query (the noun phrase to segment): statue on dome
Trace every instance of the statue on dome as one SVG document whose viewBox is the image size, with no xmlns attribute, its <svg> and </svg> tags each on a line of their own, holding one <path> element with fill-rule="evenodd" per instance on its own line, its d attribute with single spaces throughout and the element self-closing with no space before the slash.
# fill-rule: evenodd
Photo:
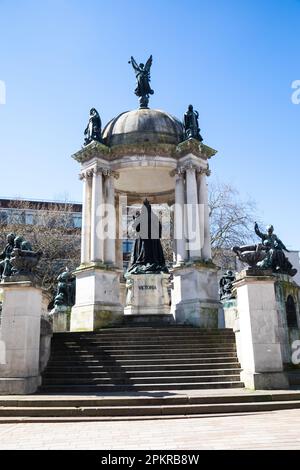
<svg viewBox="0 0 300 470">
<path fill-rule="evenodd" d="M 138 65 L 132 55 L 129 62 L 132 66 L 134 70 L 136 77 L 137 82 L 134 92 L 139 98 L 140 108 L 148 108 L 149 99 L 149 95 L 155 94 L 154 93 L 150 86 L 150 70 L 152 63 L 152 56 L 151 54 L 145 65 L 142 62 Z"/>
<path fill-rule="evenodd" d="M 281 240 L 274 233 L 274 229 L 273 225 L 268 225 L 266 229 L 268 233 L 262 233 L 259 229 L 258 224 L 255 222 L 254 230 L 257 235 L 263 242 L 255 245 L 247 245 L 239 247 L 237 246 L 233 247 L 232 249 L 236 254 L 240 261 L 247 263 L 252 268 L 266 270 L 271 270 L 275 273 L 287 274 L 291 276 L 296 275 L 297 271 L 286 256 L 284 252 L 289 252 L 289 251 Z"/>
<path fill-rule="evenodd" d="M 89 121 L 87 126 L 84 132 L 85 138 L 84 145 L 87 145 L 93 141 L 95 141 L 102 142 L 101 129 L 101 124 L 102 126 L 101 120 L 99 114 L 95 108 L 92 108 L 90 111 Z"/>
<path fill-rule="evenodd" d="M 200 134 L 200 130 L 198 122 L 199 115 L 198 111 L 193 110 L 193 105 L 189 104 L 188 109 L 184 115 L 184 120 L 185 138 L 186 140 L 192 138 L 193 138 L 202 142 L 203 140 L 202 136 Z"/>
<path fill-rule="evenodd" d="M 134 216 L 133 228 L 137 237 L 135 241 L 128 270 L 128 273 L 133 274 L 142 274 L 151 273 L 155 274 L 164 273 L 168 273 L 168 269 L 166 265 L 165 259 L 160 239 L 162 235 L 162 225 L 158 217 L 153 212 L 149 202 L 146 198 L 140 211 L 137 211 L 136 216 Z"/>
</svg>

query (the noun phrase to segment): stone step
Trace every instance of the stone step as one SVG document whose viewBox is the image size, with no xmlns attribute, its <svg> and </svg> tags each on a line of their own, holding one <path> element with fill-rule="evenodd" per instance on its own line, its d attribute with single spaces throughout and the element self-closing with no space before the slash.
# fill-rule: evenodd
<svg viewBox="0 0 300 470">
<path fill-rule="evenodd" d="M 113 371 L 83 371 L 79 372 L 65 371 L 60 372 L 56 370 L 52 371 L 48 370 L 43 375 L 44 379 L 57 378 L 68 379 L 100 379 L 104 378 L 117 379 L 127 376 L 129 380 L 142 377 L 150 377 L 154 378 L 161 377 L 171 377 L 186 376 L 184 377 L 194 376 L 229 375 L 237 375 L 241 370 L 236 368 L 232 369 L 195 369 L 189 370 L 183 369 L 167 371 L 166 370 L 160 371 L 149 370 L 145 371 L 129 371 L 126 369 L 122 369 L 118 368 Z"/>
<path fill-rule="evenodd" d="M 50 364 L 47 368 L 47 373 L 63 373 L 100 372 L 102 371 L 109 372 L 119 371 L 121 367 L 129 374 L 133 372 L 158 371 L 187 370 L 185 371 L 194 370 L 204 370 L 208 369 L 211 370 L 220 369 L 224 370 L 233 369 L 240 369 L 240 365 L 237 360 L 236 362 L 215 363 L 191 364 L 190 363 L 157 365 L 158 364 L 127 365 L 114 365 L 110 364 L 104 365 L 102 362 L 101 365 L 84 365 L 71 366 L 63 364 L 59 366 Z"/>
<path fill-rule="evenodd" d="M 237 351 L 235 345 L 229 345 L 225 347 L 209 347 L 192 347 L 188 346 L 184 347 L 162 347 L 164 346 L 156 347 L 134 347 L 124 348 L 126 347 L 118 348 L 107 348 L 103 347 L 86 349 L 84 348 L 77 350 L 70 351 L 66 350 L 53 350 L 52 357 L 59 356 L 63 354 L 67 357 L 76 357 L 85 354 L 94 354 L 103 355 L 107 354 L 112 355 L 136 355 L 137 353 L 148 354 L 184 354 L 193 353 L 191 354 L 200 353 L 221 353 Z"/>
<path fill-rule="evenodd" d="M 199 347 L 203 348 L 210 347 L 208 348 L 217 347 L 230 347 L 235 345 L 234 340 L 226 341 L 201 341 L 195 340 L 170 341 L 172 342 L 164 341 L 154 341 L 147 340 L 143 341 L 125 341 L 121 342 L 117 341 L 108 343 L 104 342 L 84 342 L 73 344 L 53 343 L 53 348 L 56 350 L 74 351 L 87 348 L 92 350 L 103 349 L 133 349 L 168 348 L 172 348 L 177 347 L 183 349 L 187 347 Z"/>
<path fill-rule="evenodd" d="M 115 385 L 108 384 L 96 385 L 56 385 L 56 384 L 44 386 L 43 384 L 40 388 L 40 393 L 64 393 L 68 394 L 79 393 L 102 393 L 113 392 L 113 393 L 133 391 L 144 392 L 142 391 L 153 392 L 183 390 L 206 389 L 241 388 L 245 387 L 242 381 L 235 381 L 221 382 L 205 382 L 193 383 L 189 382 L 185 383 L 150 383 L 146 385 L 137 384 Z"/>
<path fill-rule="evenodd" d="M 131 406 L 99 407 L 58 407 L 6 407 L 0 410 L 0 417 L 17 417 L 21 416 L 26 417 L 90 417 L 131 416 L 150 416 L 191 415 L 233 413 L 256 412 L 291 409 L 300 409 L 300 400 L 295 401 L 291 401 L 256 402 L 252 403 L 234 403 L 182 405 L 183 404 L 169 405 L 154 405 L 129 407 Z"/>
<path fill-rule="evenodd" d="M 220 362 L 228 362 L 237 361 L 237 355 L 235 354 L 230 353 L 221 357 L 213 355 L 208 356 L 202 355 L 197 357 L 186 355 L 173 358 L 172 355 L 170 357 L 164 358 L 151 357 L 147 356 L 143 359 L 138 356 L 131 359 L 127 359 L 123 357 L 117 358 L 113 356 L 109 358 L 97 358 L 93 356 L 83 359 L 67 360 L 63 357 L 54 360 L 50 359 L 47 367 L 56 366 L 64 366 L 68 367 L 77 366 L 84 366 L 102 365 L 124 365 L 151 366 L 153 363 L 161 366 L 168 365 L 185 363 L 187 362 L 192 365 L 194 364 L 201 363 L 214 364 Z"/>
<path fill-rule="evenodd" d="M 234 333 L 226 333 L 222 334 L 208 333 L 205 334 L 197 332 L 169 332 L 165 334 L 161 332 L 157 333 L 149 332 L 139 332 L 131 333 L 127 333 L 111 334 L 98 334 L 96 333 L 92 336 L 83 336 L 79 333 L 75 336 L 70 337 L 66 336 L 62 336 L 58 333 L 54 333 L 53 340 L 55 343 L 61 342 L 65 342 L 102 341 L 112 341 L 116 339 L 121 340 L 128 340 L 126 339 L 135 340 L 142 340 L 150 338 L 155 339 L 177 340 L 181 338 L 198 339 L 216 339 L 216 340 L 224 338 L 234 339 Z"/>
<path fill-rule="evenodd" d="M 73 351 L 82 348 L 96 348 L 94 349 L 103 348 L 131 348 L 159 347 L 164 346 L 168 347 L 177 346 L 183 348 L 187 346 L 204 347 L 217 347 L 222 346 L 226 347 L 235 344 L 234 340 L 221 338 L 218 340 L 208 340 L 188 339 L 183 339 L 173 340 L 158 339 L 136 340 L 125 340 L 121 341 L 117 340 L 108 342 L 108 341 L 73 342 L 53 342 L 52 344 L 55 349 L 59 350 L 63 349 Z"/>
<path fill-rule="evenodd" d="M 91 395 L 82 395 L 78 396 L 74 395 L 69 396 L 59 395 L 48 395 L 36 394 L 33 396 L 7 397 L 0 397 L 0 407 L 19 407 L 24 408 L 28 407 L 32 408 L 37 407 L 88 407 L 143 406 L 158 405 L 163 406 L 180 404 L 183 405 L 208 404 L 239 403 L 269 402 L 300 401 L 300 391 L 295 392 L 291 391 L 281 392 L 274 391 L 256 392 L 247 392 L 243 390 L 233 392 L 224 394 L 221 390 L 218 394 L 209 392 L 205 393 L 201 392 L 197 393 L 192 393 L 186 392 L 179 394 L 174 391 L 161 396 L 144 394 L 144 396 L 139 393 L 123 394 L 122 395 L 108 394 L 99 397 Z"/>
<path fill-rule="evenodd" d="M 178 344 L 183 345 L 189 344 L 206 346 L 211 345 L 218 345 L 235 344 L 235 338 L 193 338 L 181 338 L 181 337 L 169 339 L 170 338 L 151 338 L 149 337 L 144 339 L 140 338 L 135 340 L 132 338 L 121 339 L 117 338 L 110 340 L 95 340 L 85 341 L 87 340 L 79 341 L 51 341 L 55 348 L 70 348 L 85 347 L 114 346 L 118 345 L 122 346 L 126 346 L 138 345 L 136 346 L 151 345 L 156 346 L 165 344 L 169 346 Z"/>
<path fill-rule="evenodd" d="M 108 355 L 102 354 L 80 354 L 67 357 L 67 356 L 53 354 L 50 359 L 50 363 L 54 362 L 77 363 L 88 362 L 92 360 L 115 362 L 126 362 L 134 360 L 135 361 L 139 360 L 142 361 L 148 360 L 149 361 L 161 361 L 188 360 L 205 360 L 216 358 L 219 360 L 220 356 L 220 351 L 209 353 L 202 353 L 196 352 L 192 353 L 164 354 L 160 353 L 156 354 L 112 354 Z M 227 351 L 222 353 L 222 359 L 236 357 L 235 351 Z"/>
<path fill-rule="evenodd" d="M 80 376 L 70 377 L 65 376 L 61 377 L 54 377 L 54 378 L 46 376 L 43 379 L 44 386 L 57 384 L 62 385 L 81 385 L 79 384 L 87 385 L 100 384 L 98 385 L 107 384 L 126 384 L 130 385 L 132 384 L 139 385 L 137 384 L 145 385 L 149 383 L 158 383 L 163 384 L 174 383 L 178 384 L 187 382 L 191 383 L 198 382 L 196 383 L 219 382 L 239 381 L 240 375 L 235 370 L 235 374 L 215 374 L 207 375 L 203 374 L 195 375 L 175 375 L 175 373 L 161 376 L 156 376 L 152 375 L 140 376 L 132 378 L 126 374 L 118 374 L 117 376 L 91 377 L 84 377 Z"/>
<path fill-rule="evenodd" d="M 197 332 L 200 334 L 216 334 L 221 335 L 227 333 L 231 333 L 234 331 L 230 328 L 225 328 L 221 329 L 215 328 L 202 328 L 190 326 L 175 325 L 173 326 L 149 327 L 137 327 L 131 326 L 127 328 L 123 326 L 123 327 L 106 328 L 99 330 L 95 331 L 81 332 L 60 332 L 54 333 L 55 337 L 81 337 L 83 336 L 90 337 L 109 334 L 121 334 L 149 332 L 161 333 L 165 333 L 169 332 L 174 333 L 184 332 L 182 333 L 191 332 Z"/>
</svg>

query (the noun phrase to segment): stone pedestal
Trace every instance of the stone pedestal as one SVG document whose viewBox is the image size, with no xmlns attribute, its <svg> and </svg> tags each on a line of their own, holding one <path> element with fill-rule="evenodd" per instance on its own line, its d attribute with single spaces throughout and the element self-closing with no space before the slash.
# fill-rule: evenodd
<svg viewBox="0 0 300 470">
<path fill-rule="evenodd" d="M 175 317 L 176 323 L 185 324 L 206 328 L 224 328 L 224 317 L 222 305 L 219 301 L 218 290 L 217 269 L 213 264 L 199 263 L 197 264 L 192 264 L 174 268 L 173 273 L 172 306 L 171 310 Z"/>
<path fill-rule="evenodd" d="M 124 315 L 159 315 L 170 314 L 170 300 L 168 290 L 169 278 L 169 274 L 127 274 L 126 277 L 127 280 L 126 285 L 127 289 L 126 304 L 124 311 Z"/>
<path fill-rule="evenodd" d="M 28 281 L 1 283 L 2 296 L 3 300 L 0 331 L 0 340 L 1 344 L 0 353 L 0 394 L 23 394 L 34 393 L 40 384 L 39 364 L 41 316 L 43 301 L 42 289 L 35 287 L 33 283 Z"/>
<path fill-rule="evenodd" d="M 240 355 L 239 359 L 242 367 L 241 379 L 247 388 L 254 389 L 285 389 L 289 388 L 288 380 L 283 370 L 283 363 L 279 336 L 278 319 L 274 285 L 276 277 L 272 275 L 248 275 L 245 270 L 238 275 L 234 284 L 237 294 L 237 307 L 239 315 L 240 337 Z"/>
<path fill-rule="evenodd" d="M 53 325 L 53 332 L 66 332 L 70 331 L 70 323 L 71 307 L 69 307 L 61 305 L 62 306 L 55 306 L 53 310 L 52 309 L 51 314 Z"/>
<path fill-rule="evenodd" d="M 79 269 L 74 273 L 76 277 L 76 302 L 71 312 L 70 331 L 92 331 L 107 326 L 116 324 L 122 320 L 123 312 L 123 308 L 120 302 L 120 273 L 112 269 L 111 270 L 102 268 L 95 265 L 91 265 Z"/>
</svg>

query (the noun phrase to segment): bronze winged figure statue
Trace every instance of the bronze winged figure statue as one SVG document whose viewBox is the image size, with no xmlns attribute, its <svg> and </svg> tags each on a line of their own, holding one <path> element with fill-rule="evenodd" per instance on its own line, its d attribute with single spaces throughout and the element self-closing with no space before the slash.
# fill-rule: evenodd
<svg viewBox="0 0 300 470">
<path fill-rule="evenodd" d="M 142 62 L 138 65 L 132 55 L 129 63 L 131 63 L 135 73 L 137 82 L 136 83 L 136 87 L 134 92 L 139 98 L 140 108 L 147 108 L 149 100 L 149 95 L 155 94 L 154 93 L 150 86 L 150 70 L 152 63 L 152 56 L 151 54 L 145 65 Z"/>
</svg>

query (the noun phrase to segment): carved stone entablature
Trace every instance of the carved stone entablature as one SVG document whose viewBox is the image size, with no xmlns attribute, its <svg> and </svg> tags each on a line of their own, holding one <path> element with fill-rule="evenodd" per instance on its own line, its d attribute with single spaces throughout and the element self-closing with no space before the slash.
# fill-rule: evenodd
<svg viewBox="0 0 300 470">
<path fill-rule="evenodd" d="M 123 145 L 115 145 L 110 148 L 110 159 L 115 160 L 121 157 L 136 155 L 147 156 L 153 157 L 154 156 L 160 156 L 175 157 L 176 149 L 176 145 L 171 144 L 155 143 L 146 142 L 144 143 L 140 143 Z"/>
<path fill-rule="evenodd" d="M 73 155 L 72 158 L 81 163 L 85 163 L 94 158 L 101 158 L 108 161 L 112 161 L 125 156 L 139 155 L 154 156 L 166 156 L 176 158 L 176 159 L 190 154 L 203 159 L 206 160 L 210 158 L 218 152 L 194 139 L 189 139 L 177 145 L 158 143 L 151 143 L 149 142 L 123 145 L 116 145 L 109 147 L 96 141 L 92 142 Z"/>
<path fill-rule="evenodd" d="M 188 154 L 192 154 L 196 156 L 204 159 L 208 159 L 215 155 L 217 151 L 205 145 L 197 140 L 192 138 L 185 141 L 177 145 L 176 150 L 176 157 L 180 157 L 184 156 Z"/>
<path fill-rule="evenodd" d="M 81 163 L 87 162 L 88 161 L 95 157 L 99 157 L 103 158 L 107 160 L 109 158 L 110 148 L 101 143 L 96 141 L 92 141 L 91 143 L 86 146 L 85 146 L 79 151 L 72 155 L 72 158 Z"/>
</svg>

